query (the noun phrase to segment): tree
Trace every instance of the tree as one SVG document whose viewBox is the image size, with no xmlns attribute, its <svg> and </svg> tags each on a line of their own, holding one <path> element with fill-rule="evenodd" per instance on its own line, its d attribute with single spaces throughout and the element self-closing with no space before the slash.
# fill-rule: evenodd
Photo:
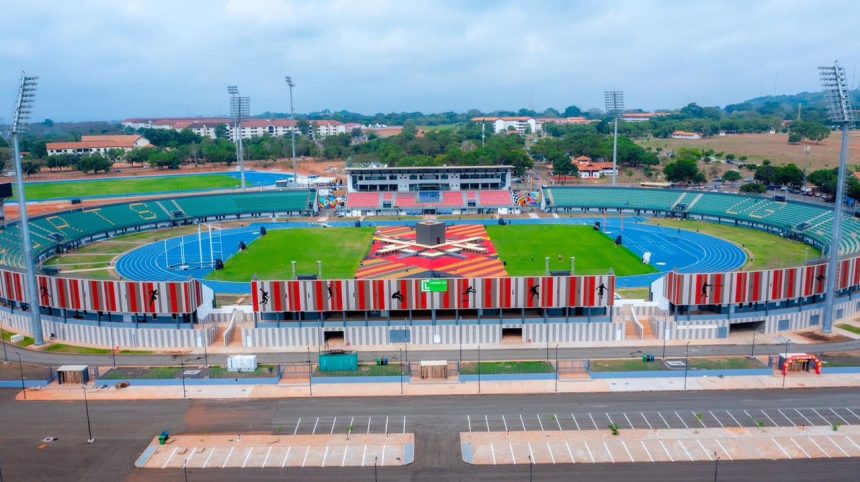
<svg viewBox="0 0 860 482">
<path fill-rule="evenodd" d="M 22 162 L 22 171 L 24 175 L 28 177 L 32 175 L 40 172 L 41 168 L 41 164 L 33 160 L 27 160 Z"/>
<path fill-rule="evenodd" d="M 741 180 L 742 178 L 741 174 L 738 171 L 730 170 L 726 172 L 725 172 L 722 177 L 724 182 L 736 182 Z"/>
<path fill-rule="evenodd" d="M 819 191 L 826 194 L 831 195 L 835 193 L 838 180 L 837 171 L 834 169 L 823 169 L 811 172 L 807 178 L 809 182 L 816 186 Z"/>
<path fill-rule="evenodd" d="M 760 194 L 766 192 L 766 188 L 763 184 L 757 183 L 750 183 L 742 186 L 739 191 L 743 193 L 756 193 Z"/>
<path fill-rule="evenodd" d="M 215 133 L 216 139 L 227 139 L 229 138 L 229 134 L 227 126 L 224 124 L 220 124 L 215 127 Z"/>
<path fill-rule="evenodd" d="M 566 107 L 563 113 L 564 118 L 565 117 L 581 117 L 583 114 L 581 110 L 578 106 L 574 105 L 570 106 Z"/>
<path fill-rule="evenodd" d="M 133 166 L 135 164 L 143 164 L 148 161 L 149 157 L 149 150 L 152 148 L 137 148 L 139 149 L 134 149 L 127 153 L 125 157 L 127 162 Z"/>
<path fill-rule="evenodd" d="M 149 163 L 152 167 L 173 169 L 177 169 L 181 163 L 179 156 L 174 151 L 160 150 L 151 150 L 149 153 Z"/>
<path fill-rule="evenodd" d="M 698 168 L 696 161 L 687 159 L 681 159 L 673 162 L 669 163 L 664 167 L 663 171 L 668 181 L 673 182 L 692 184 L 703 183 L 705 180 L 705 176 Z"/>
<path fill-rule="evenodd" d="M 791 132 L 789 138 L 790 143 L 793 135 L 796 140 L 798 134 L 801 138 L 806 138 L 818 143 L 829 136 L 831 132 L 829 128 L 825 125 L 814 121 L 798 121 L 791 124 Z"/>
<path fill-rule="evenodd" d="M 75 164 L 76 169 L 84 173 L 92 172 L 97 173 L 101 171 L 108 172 L 112 168 L 113 161 L 99 154 L 90 154 L 78 158 Z"/>
<path fill-rule="evenodd" d="M 786 164 L 788 165 L 779 166 L 776 171 L 776 184 L 799 187 L 803 184 L 804 176 L 803 171 L 793 164 Z"/>
<path fill-rule="evenodd" d="M 778 171 L 776 167 L 769 164 L 764 164 L 757 167 L 754 175 L 754 179 L 766 185 L 771 185 L 777 183 L 778 175 Z"/>
<path fill-rule="evenodd" d="M 803 137 L 800 133 L 796 131 L 793 131 L 789 133 L 788 139 L 788 143 L 791 144 L 797 144 L 801 142 Z"/>
</svg>

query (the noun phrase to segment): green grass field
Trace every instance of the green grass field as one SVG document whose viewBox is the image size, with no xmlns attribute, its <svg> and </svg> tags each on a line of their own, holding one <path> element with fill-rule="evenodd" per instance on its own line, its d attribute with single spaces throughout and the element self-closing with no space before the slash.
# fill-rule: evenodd
<svg viewBox="0 0 860 482">
<path fill-rule="evenodd" d="M 322 261 L 323 278 L 353 278 L 361 261 L 370 251 L 374 228 L 345 228 L 323 229 L 313 229 L 293 229 L 269 231 L 268 235 L 250 244 L 245 252 L 238 253 L 226 262 L 223 270 L 213 272 L 206 278 L 215 280 L 232 281 L 249 281 L 254 274 L 260 279 L 288 279 L 292 276 L 291 261 L 296 261 L 298 274 L 315 274 L 317 271 L 316 260 Z"/>
<path fill-rule="evenodd" d="M 749 257 L 743 270 L 761 270 L 795 266 L 807 260 L 812 260 L 822 256 L 818 249 L 799 242 L 788 240 L 775 235 L 752 229 L 742 228 L 706 222 L 661 219 L 650 222 L 661 226 L 699 232 L 713 236 L 732 243 L 743 248 Z"/>
<path fill-rule="evenodd" d="M 60 199 L 94 196 L 120 196 L 130 194 L 198 191 L 202 190 L 235 188 L 239 186 L 239 182 L 236 178 L 226 175 L 179 175 L 166 177 L 146 177 L 134 179 L 116 179 L 29 183 L 24 186 L 29 200 Z M 15 190 L 14 196 L 18 197 Z"/>
<path fill-rule="evenodd" d="M 545 257 L 550 257 L 550 270 L 570 270 L 570 256 L 576 257 L 576 274 L 606 274 L 611 267 L 617 276 L 626 276 L 652 273 L 658 271 L 653 267 L 642 264 L 640 258 L 624 247 L 616 246 L 612 240 L 602 233 L 594 231 L 591 226 L 549 225 L 534 225 L 502 226 L 494 225 L 486 228 L 489 235 L 501 259 L 507 262 L 506 270 L 510 276 L 539 275 L 545 273 Z"/>
</svg>

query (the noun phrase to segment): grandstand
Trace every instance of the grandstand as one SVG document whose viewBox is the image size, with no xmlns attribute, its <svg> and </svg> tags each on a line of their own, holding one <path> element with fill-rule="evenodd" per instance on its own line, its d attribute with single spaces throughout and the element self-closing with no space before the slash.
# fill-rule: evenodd
<svg viewBox="0 0 860 482">
<path fill-rule="evenodd" d="M 633 188 L 580 188 L 544 187 L 544 197 L 547 211 L 594 211 L 603 212 L 607 210 L 632 211 L 639 215 L 649 213 L 685 217 L 693 216 L 723 222 L 728 221 L 777 232 L 823 249 L 829 247 L 833 210 L 827 206 L 791 201 L 778 201 L 771 198 L 720 193 L 691 192 L 676 190 L 652 190 Z M 860 220 L 853 217 L 845 217 L 844 234 L 840 249 L 843 254 L 860 253 Z"/>
<path fill-rule="evenodd" d="M 487 191 L 448 191 L 394 192 L 357 192 L 348 194 L 345 208 L 352 216 L 373 215 L 385 215 L 460 214 L 495 214 L 501 209 L 512 209 L 516 207 L 511 190 L 489 190 Z"/>
</svg>

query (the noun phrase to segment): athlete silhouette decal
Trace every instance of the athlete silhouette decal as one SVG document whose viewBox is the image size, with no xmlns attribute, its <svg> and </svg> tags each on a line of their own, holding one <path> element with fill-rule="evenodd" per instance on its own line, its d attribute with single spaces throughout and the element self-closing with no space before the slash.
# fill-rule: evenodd
<svg viewBox="0 0 860 482">
<path fill-rule="evenodd" d="M 42 301 L 42 304 L 45 305 L 49 304 L 50 298 L 50 294 L 48 289 L 46 286 L 42 286 L 40 289 Z"/>
<path fill-rule="evenodd" d="M 327 289 L 328 297 L 330 300 L 333 296 L 333 288 L 331 283 L 328 283 L 326 287 Z"/>
<path fill-rule="evenodd" d="M 530 291 L 530 297 L 533 299 L 539 296 L 539 285 L 535 285 L 530 288 L 529 293 Z"/>
<path fill-rule="evenodd" d="M 401 304 L 404 302 L 404 298 L 400 291 L 398 290 L 391 295 L 391 298 L 394 299 L 398 300 Z"/>
<path fill-rule="evenodd" d="M 602 304 L 604 295 L 608 289 L 602 281 L 599 286 L 596 289 L 598 296 L 598 305 Z"/>
<path fill-rule="evenodd" d="M 149 297 L 149 301 L 150 307 L 154 310 L 156 302 L 158 301 L 159 294 L 159 290 L 157 289 L 153 289 L 155 290 L 152 290 Z"/>
<path fill-rule="evenodd" d="M 261 295 L 260 306 L 263 307 L 269 302 L 269 292 L 265 291 L 263 287 L 259 288 L 260 294 Z"/>
</svg>

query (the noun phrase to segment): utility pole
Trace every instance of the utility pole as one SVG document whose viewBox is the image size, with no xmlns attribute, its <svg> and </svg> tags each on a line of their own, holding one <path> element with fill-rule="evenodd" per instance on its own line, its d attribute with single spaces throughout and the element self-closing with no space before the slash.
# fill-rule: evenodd
<svg viewBox="0 0 860 482">
<path fill-rule="evenodd" d="M 22 72 L 14 111 L 12 117 L 10 132 L 12 141 L 18 199 L 18 204 L 20 208 L 20 221 L 26 269 L 27 298 L 31 319 L 31 329 L 35 345 L 39 346 L 44 344 L 40 315 L 40 307 L 31 240 L 26 196 L 23 179 L 22 161 L 19 146 L 19 135 L 23 132 L 32 112 L 36 90 L 39 78 L 35 76 L 27 76 L 25 72 Z"/>
</svg>

